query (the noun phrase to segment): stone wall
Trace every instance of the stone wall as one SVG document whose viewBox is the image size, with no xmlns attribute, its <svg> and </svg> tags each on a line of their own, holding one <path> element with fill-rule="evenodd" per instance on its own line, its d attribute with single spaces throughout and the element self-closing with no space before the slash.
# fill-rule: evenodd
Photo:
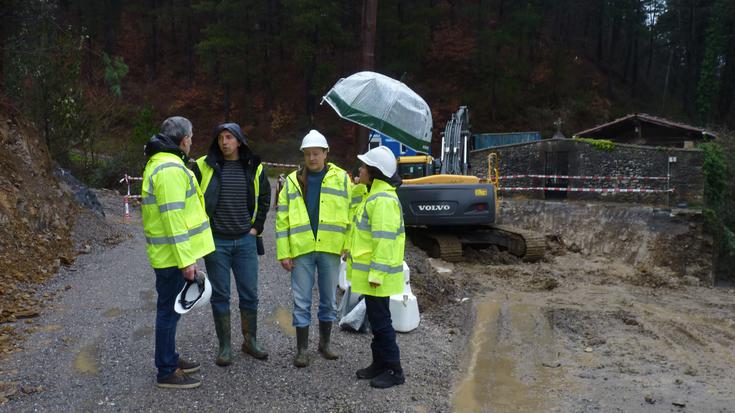
<svg viewBox="0 0 735 413">
<path fill-rule="evenodd" d="M 667 199 L 667 193 L 644 194 L 640 193 L 594 193 L 538 191 L 501 191 L 504 196 L 522 195 L 526 197 L 538 199 L 563 197 L 579 200 L 599 200 L 676 206 L 684 203 L 688 206 L 701 206 L 703 202 L 704 179 L 702 170 L 703 152 L 697 149 L 666 148 L 623 144 L 616 143 L 612 151 L 602 150 L 590 143 L 571 139 L 555 139 L 477 150 L 470 153 L 471 173 L 482 178 L 487 177 L 487 156 L 493 152 L 498 155 L 500 176 L 528 174 L 544 174 L 592 176 L 626 176 L 665 177 L 669 168 L 670 179 L 669 184 L 674 190 Z M 500 187 L 532 187 L 636 188 L 667 189 L 666 180 L 646 180 L 626 179 L 604 180 L 551 180 L 536 178 L 502 180 Z M 676 161 L 668 163 L 671 156 Z M 555 156 L 560 160 L 554 161 Z"/>
</svg>

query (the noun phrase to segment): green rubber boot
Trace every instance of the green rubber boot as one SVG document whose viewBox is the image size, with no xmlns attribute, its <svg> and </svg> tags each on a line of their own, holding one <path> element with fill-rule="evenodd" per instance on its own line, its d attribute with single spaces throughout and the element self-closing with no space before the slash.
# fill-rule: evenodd
<svg viewBox="0 0 735 413">
<path fill-rule="evenodd" d="M 244 340 L 242 346 L 242 351 L 260 360 L 264 360 L 268 358 L 268 353 L 261 348 L 257 342 L 257 311 L 241 310 L 241 327 Z"/>
<path fill-rule="evenodd" d="M 308 344 L 309 331 L 309 327 L 307 326 L 305 327 L 296 327 L 297 349 L 297 353 L 294 359 L 294 365 L 299 368 L 307 367 L 310 362 L 307 352 Z"/>
<path fill-rule="evenodd" d="M 215 364 L 219 366 L 227 366 L 232 363 L 231 342 L 231 327 L 230 314 L 219 314 L 213 313 L 215 328 L 219 343 L 219 347 Z"/>
<path fill-rule="evenodd" d="M 332 322 L 327 322 L 319 321 L 319 330 L 320 336 L 319 340 L 318 351 L 322 354 L 325 359 L 332 360 L 336 360 L 340 356 L 332 352 L 330 347 L 331 339 Z"/>
</svg>

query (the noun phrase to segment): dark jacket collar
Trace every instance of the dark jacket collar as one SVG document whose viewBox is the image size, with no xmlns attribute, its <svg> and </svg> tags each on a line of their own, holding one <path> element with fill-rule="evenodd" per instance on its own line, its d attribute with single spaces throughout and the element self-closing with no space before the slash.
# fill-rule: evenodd
<svg viewBox="0 0 735 413">
<path fill-rule="evenodd" d="M 167 135 L 157 134 L 150 138 L 149 142 L 144 146 L 144 153 L 147 158 L 149 158 L 155 154 L 161 152 L 171 153 L 182 159 L 186 165 L 188 160 L 187 156 Z"/>
</svg>

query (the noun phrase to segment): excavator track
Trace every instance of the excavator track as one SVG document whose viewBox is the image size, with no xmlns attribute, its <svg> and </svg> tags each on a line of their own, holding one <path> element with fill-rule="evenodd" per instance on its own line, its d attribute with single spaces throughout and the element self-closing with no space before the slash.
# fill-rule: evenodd
<svg viewBox="0 0 735 413">
<path fill-rule="evenodd" d="M 434 232 L 426 229 L 419 229 L 415 228 L 409 230 L 413 242 L 420 248 L 426 251 L 429 256 L 433 258 L 440 258 L 449 262 L 458 262 L 462 260 L 462 244 L 456 235 L 449 233 Z"/>
<path fill-rule="evenodd" d="M 541 260 L 544 255 L 546 247 L 545 236 L 531 231 L 522 230 L 511 226 L 499 225 L 493 225 L 492 228 L 495 232 L 507 238 L 507 244 L 508 252 L 523 259 L 528 262 L 535 262 Z"/>
<path fill-rule="evenodd" d="M 546 247 L 545 237 L 540 234 L 505 225 L 493 225 L 460 232 L 451 232 L 433 229 L 421 228 L 409 229 L 411 238 L 415 244 L 426 251 L 432 258 L 440 258 L 449 262 L 457 262 L 462 261 L 462 246 L 475 244 L 484 245 L 494 244 L 527 262 L 536 262 L 543 258 Z"/>
<path fill-rule="evenodd" d="M 433 237 L 438 245 L 439 257 L 440 258 L 448 262 L 458 262 L 462 260 L 462 245 L 458 237 L 450 234 L 438 234 Z"/>
</svg>

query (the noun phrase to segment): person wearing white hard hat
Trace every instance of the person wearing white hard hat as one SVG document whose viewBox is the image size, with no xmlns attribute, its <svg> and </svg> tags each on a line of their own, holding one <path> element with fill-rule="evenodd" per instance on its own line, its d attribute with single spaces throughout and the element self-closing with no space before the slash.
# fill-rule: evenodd
<svg viewBox="0 0 735 413">
<path fill-rule="evenodd" d="M 319 341 L 318 350 L 326 359 L 333 360 L 339 357 L 331 350 L 331 330 L 336 317 L 336 290 L 340 259 L 349 222 L 351 184 L 347 172 L 332 163 L 326 162 L 329 146 L 325 137 L 316 130 L 311 130 L 303 139 L 300 148 L 303 154 L 304 166 L 289 174 L 279 194 L 275 227 L 278 259 L 285 270 L 290 272 L 294 305 L 292 325 L 296 328 L 297 352 L 293 362 L 296 367 L 307 367 L 310 362 L 307 352 L 313 287 L 317 282 L 319 293 L 318 319 L 319 323 Z"/>
<path fill-rule="evenodd" d="M 368 192 L 355 210 L 346 246 L 347 276 L 353 293 L 365 296 L 366 312 L 374 336 L 371 343 L 372 364 L 356 372 L 358 379 L 369 379 L 371 387 L 386 388 L 405 383 L 405 378 L 400 361 L 400 353 L 392 323 L 389 305 L 391 295 L 402 293 L 404 288 L 403 266 L 405 235 L 401 205 L 396 193 L 396 186 L 401 184 L 395 180 L 397 163 L 391 150 L 381 145 L 357 157 L 362 163 L 359 169 L 360 184 L 366 184 Z"/>
</svg>

